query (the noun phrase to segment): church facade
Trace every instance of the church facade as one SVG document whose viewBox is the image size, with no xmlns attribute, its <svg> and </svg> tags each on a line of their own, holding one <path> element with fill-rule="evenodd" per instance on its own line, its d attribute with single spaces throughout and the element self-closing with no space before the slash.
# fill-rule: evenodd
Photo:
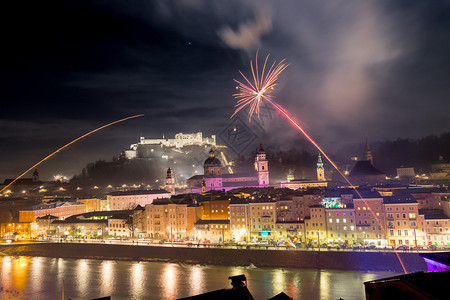
<svg viewBox="0 0 450 300">
<path fill-rule="evenodd" d="M 256 154 L 255 161 L 255 170 L 251 172 L 243 174 L 222 174 L 222 165 L 220 160 L 216 158 L 213 149 L 209 152 L 209 156 L 204 163 L 204 175 L 197 175 L 193 176 L 187 180 L 187 190 L 191 193 L 200 193 L 212 190 L 222 190 L 227 191 L 238 188 L 247 187 L 269 187 L 269 171 L 268 162 L 266 158 L 266 154 L 261 145 Z"/>
</svg>

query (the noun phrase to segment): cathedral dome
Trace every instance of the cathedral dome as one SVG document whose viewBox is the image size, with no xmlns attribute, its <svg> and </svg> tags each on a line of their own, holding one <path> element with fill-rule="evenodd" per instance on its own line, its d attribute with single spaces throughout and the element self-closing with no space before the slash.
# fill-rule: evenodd
<svg viewBox="0 0 450 300">
<path fill-rule="evenodd" d="M 209 153 L 209 157 L 205 160 L 204 165 L 204 167 L 212 167 L 216 166 L 221 167 L 221 163 L 219 159 L 215 158 L 215 155 L 213 150 L 211 148 L 211 151 Z"/>
</svg>

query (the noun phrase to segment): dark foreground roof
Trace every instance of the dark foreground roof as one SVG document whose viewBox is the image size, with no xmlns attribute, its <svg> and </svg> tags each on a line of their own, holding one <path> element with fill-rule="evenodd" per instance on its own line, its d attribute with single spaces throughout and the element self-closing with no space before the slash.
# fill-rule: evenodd
<svg viewBox="0 0 450 300">
<path fill-rule="evenodd" d="M 386 278 L 367 282 L 364 283 L 366 292 L 366 298 L 369 299 L 448 299 L 448 284 L 450 281 L 450 271 L 445 271 L 443 272 L 432 272 L 428 273 L 422 272 L 413 273 Z"/>
<path fill-rule="evenodd" d="M 228 289 L 222 289 L 193 296 L 180 299 L 181 300 L 207 300 L 211 299 L 220 300 L 255 300 L 251 294 L 246 285 L 246 279 L 245 275 L 238 275 L 230 277 L 232 288 Z M 270 300 L 285 300 L 292 299 L 283 292 L 269 299 Z"/>
<path fill-rule="evenodd" d="M 360 160 L 362 161 L 357 161 L 357 162 L 352 170 L 349 175 L 352 176 L 358 176 L 377 175 L 382 175 L 386 174 L 382 172 L 377 169 L 367 160 Z"/>
</svg>

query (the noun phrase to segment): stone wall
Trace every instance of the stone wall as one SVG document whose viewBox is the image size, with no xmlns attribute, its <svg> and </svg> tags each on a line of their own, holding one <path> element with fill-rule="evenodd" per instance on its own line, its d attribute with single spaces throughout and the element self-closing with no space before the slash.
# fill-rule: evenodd
<svg viewBox="0 0 450 300">
<path fill-rule="evenodd" d="M 403 269 L 396 254 L 392 252 L 311 251 L 289 250 L 245 249 L 201 248 L 194 247 L 190 248 L 159 246 L 141 246 L 106 244 L 48 243 L 38 243 L 40 244 L 0 245 L 0 255 L 12 255 L 37 256 L 67 258 L 83 258 L 117 260 L 126 260 L 176 262 L 198 264 L 244 266 L 252 265 L 259 267 L 305 268 L 374 271 L 392 271 L 402 273 Z M 398 253 L 408 273 L 420 271 L 426 271 L 426 262 L 416 253 Z"/>
</svg>

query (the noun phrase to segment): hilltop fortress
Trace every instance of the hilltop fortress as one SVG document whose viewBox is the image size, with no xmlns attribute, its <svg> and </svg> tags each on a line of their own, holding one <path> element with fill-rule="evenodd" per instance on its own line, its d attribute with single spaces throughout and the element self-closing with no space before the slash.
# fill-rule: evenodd
<svg viewBox="0 0 450 300">
<path fill-rule="evenodd" d="M 163 134 L 163 139 L 147 139 L 144 137 L 140 137 L 139 143 L 131 144 L 129 149 L 128 149 L 123 152 L 124 156 L 128 159 L 139 158 L 144 158 L 149 155 L 145 155 L 145 150 L 146 148 L 150 149 L 150 153 L 156 151 L 152 149 L 165 147 L 170 148 L 174 148 L 178 149 L 187 146 L 197 146 L 216 147 L 216 136 L 206 137 L 204 139 L 202 132 L 201 132 L 187 134 L 181 133 L 176 134 L 174 139 L 166 139 Z"/>
</svg>

